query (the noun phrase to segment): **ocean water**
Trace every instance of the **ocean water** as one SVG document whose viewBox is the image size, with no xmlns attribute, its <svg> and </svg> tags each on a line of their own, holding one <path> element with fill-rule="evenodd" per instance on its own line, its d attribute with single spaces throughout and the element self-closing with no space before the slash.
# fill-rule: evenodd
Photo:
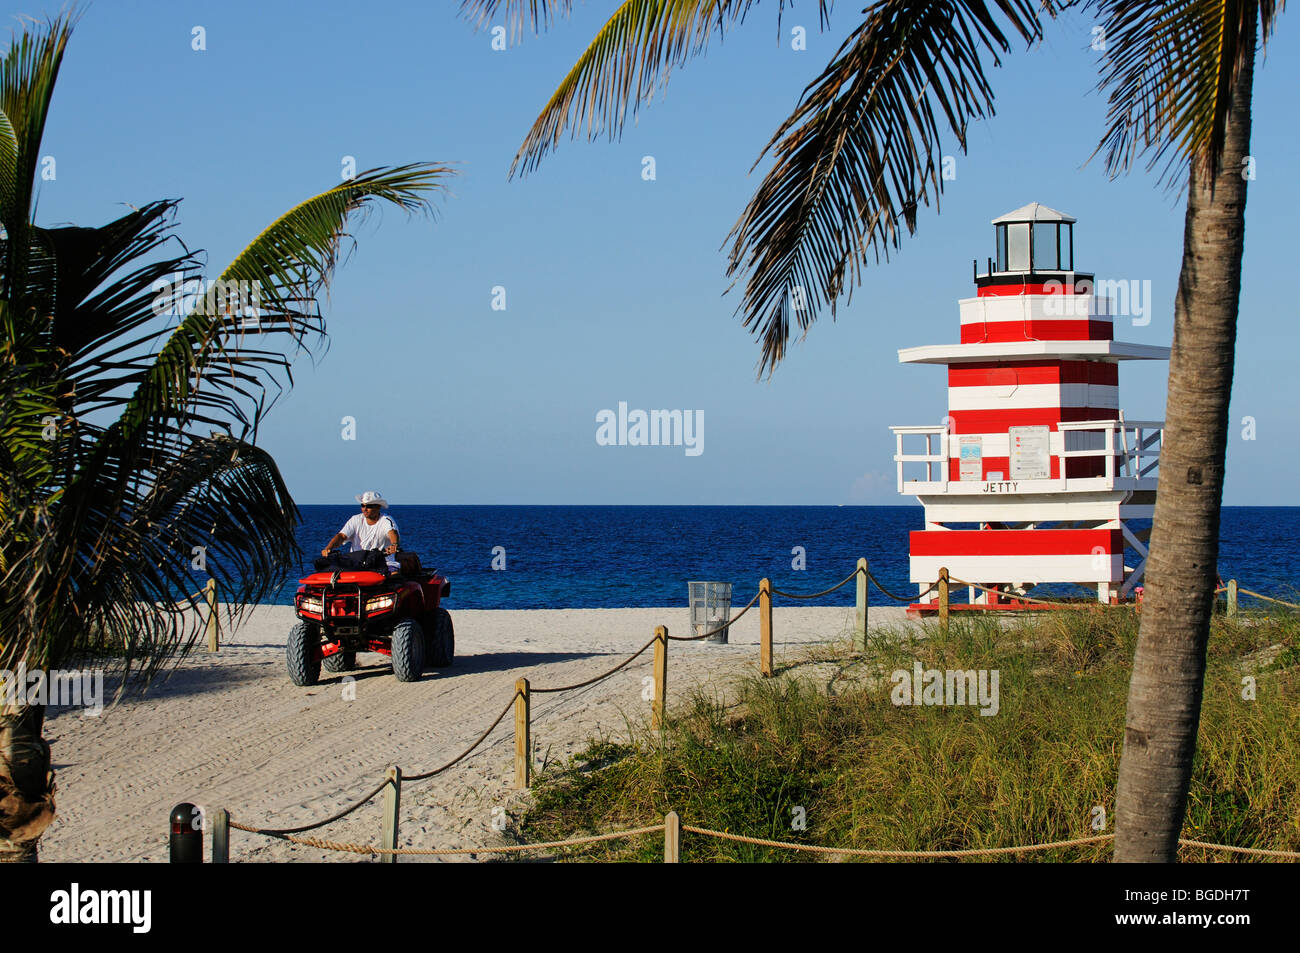
<svg viewBox="0 0 1300 953">
<path fill-rule="evenodd" d="M 777 588 L 803 593 L 822 591 L 851 573 L 860 555 L 869 558 L 873 575 L 899 595 L 915 595 L 916 587 L 908 582 L 908 531 L 922 529 L 922 508 L 912 506 L 397 506 L 388 511 L 400 525 L 403 547 L 418 552 L 424 565 L 436 567 L 453 582 L 448 608 L 499 609 L 652 607 L 686 605 L 688 580 L 719 580 L 733 583 L 733 605 L 744 605 L 757 589 L 759 579 L 767 575 Z M 1294 598 L 1300 573 L 1300 507 L 1228 507 L 1222 513 L 1220 575 L 1266 594 Z M 298 538 L 305 557 L 272 601 L 290 604 L 299 574 L 310 569 L 310 561 L 356 510 L 356 506 L 304 506 Z M 850 584 L 816 604 L 852 605 L 855 588 Z M 1078 593 L 1073 587 L 1043 587 L 1043 592 Z M 872 604 L 890 603 L 872 587 Z M 794 569 L 799 546 L 806 569 Z"/>
</svg>

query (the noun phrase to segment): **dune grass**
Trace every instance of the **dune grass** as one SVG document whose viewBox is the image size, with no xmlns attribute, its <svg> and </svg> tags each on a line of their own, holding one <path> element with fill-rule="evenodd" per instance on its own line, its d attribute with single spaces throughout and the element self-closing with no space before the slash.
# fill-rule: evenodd
<svg viewBox="0 0 1300 953">
<path fill-rule="evenodd" d="M 697 693 L 670 700 L 669 722 L 662 736 L 640 729 L 628 743 L 594 741 L 568 763 L 544 770 L 515 833 L 532 842 L 658 823 L 672 809 L 687 823 L 762 838 L 835 846 L 909 850 L 950 849 L 1022 845 L 1111 833 L 1123 720 L 1138 620 L 1128 610 L 1103 610 L 1018 618 L 955 618 L 945 634 L 935 625 L 872 631 L 865 655 L 841 645 L 789 665 L 774 678 L 744 677 L 723 698 Z M 1200 732 L 1184 837 L 1242 846 L 1300 851 L 1300 618 L 1278 614 L 1214 620 Z M 892 671 L 911 671 L 916 660 L 926 669 L 999 670 L 999 713 L 983 717 L 978 707 L 899 706 L 891 703 Z M 683 834 L 682 861 L 810 861 L 814 855 Z M 562 859 L 656 861 L 663 857 L 660 835 L 567 849 Z M 1105 843 L 993 858 L 997 860 L 1096 862 L 1108 860 L 1112 849 Z M 1239 854 L 1183 848 L 1184 861 L 1240 861 Z M 1255 698 L 1245 699 L 1247 675 L 1255 679 Z"/>
</svg>

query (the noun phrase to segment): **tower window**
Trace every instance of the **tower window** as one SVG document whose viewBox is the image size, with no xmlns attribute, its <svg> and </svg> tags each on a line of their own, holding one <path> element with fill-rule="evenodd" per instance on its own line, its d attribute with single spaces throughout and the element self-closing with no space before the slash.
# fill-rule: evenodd
<svg viewBox="0 0 1300 953">
<path fill-rule="evenodd" d="M 1029 223 L 1013 223 L 1007 226 L 1008 259 L 1006 271 L 1030 271 L 1030 230 Z"/>
<path fill-rule="evenodd" d="M 1034 223 L 1033 228 L 1033 265 L 1035 270 L 1060 270 L 1060 259 L 1058 243 L 1058 226 L 1054 223 Z"/>
</svg>

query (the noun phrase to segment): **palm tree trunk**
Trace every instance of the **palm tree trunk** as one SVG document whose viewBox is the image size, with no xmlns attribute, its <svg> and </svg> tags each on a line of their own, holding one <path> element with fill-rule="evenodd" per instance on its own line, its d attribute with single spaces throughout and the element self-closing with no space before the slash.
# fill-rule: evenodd
<svg viewBox="0 0 1300 953">
<path fill-rule="evenodd" d="M 1207 644 L 1216 582 L 1220 515 L 1242 261 L 1247 190 L 1242 161 L 1249 153 L 1255 32 L 1254 17 L 1243 41 L 1249 50 L 1233 91 L 1221 166 L 1213 178 L 1194 163 L 1190 172 L 1182 264 L 1176 301 L 1164 437 L 1139 636 L 1130 686 L 1116 804 L 1116 862 L 1175 862 L 1193 764 L 1202 699 Z"/>
<path fill-rule="evenodd" d="M 41 737 L 44 706 L 28 706 L 0 714 L 0 862 L 37 862 L 37 841 L 55 817 L 53 772 L 51 768 L 49 746 Z"/>
</svg>

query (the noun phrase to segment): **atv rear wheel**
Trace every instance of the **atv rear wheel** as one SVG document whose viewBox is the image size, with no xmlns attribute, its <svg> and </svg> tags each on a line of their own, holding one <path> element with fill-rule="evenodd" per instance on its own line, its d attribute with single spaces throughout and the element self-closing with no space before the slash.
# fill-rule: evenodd
<svg viewBox="0 0 1300 953">
<path fill-rule="evenodd" d="M 454 660 L 454 630 L 450 614 L 446 609 L 439 608 L 434 611 L 429 639 L 429 664 L 433 667 L 450 667 Z"/>
<path fill-rule="evenodd" d="M 404 682 L 412 682 L 420 679 L 425 663 L 425 636 L 418 622 L 413 619 L 403 619 L 396 624 L 391 634 L 391 654 L 393 670 L 398 680 Z"/>
<path fill-rule="evenodd" d="M 326 672 L 339 673 L 353 670 L 356 666 L 356 651 L 340 650 L 340 651 L 323 659 L 323 667 Z"/>
<path fill-rule="evenodd" d="M 318 654 L 319 638 L 319 631 L 316 626 L 305 622 L 299 622 L 289 632 L 286 648 L 286 659 L 289 675 L 295 686 L 311 686 L 318 683 L 321 666 L 321 659 Z"/>
</svg>

